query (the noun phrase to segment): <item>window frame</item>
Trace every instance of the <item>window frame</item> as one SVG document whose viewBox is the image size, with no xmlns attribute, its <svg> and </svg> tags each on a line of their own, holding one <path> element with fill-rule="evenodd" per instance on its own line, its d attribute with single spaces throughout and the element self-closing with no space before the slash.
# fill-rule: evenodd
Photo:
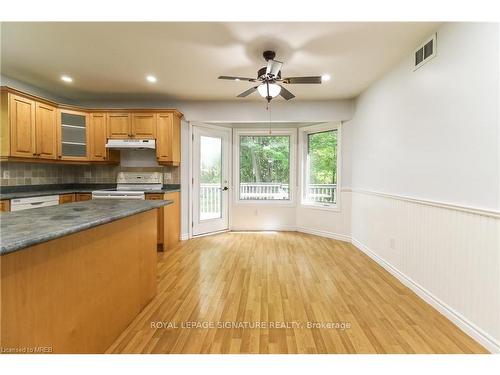
<svg viewBox="0 0 500 375">
<path fill-rule="evenodd" d="M 299 151 L 300 155 L 299 174 L 300 174 L 299 179 L 300 183 L 299 192 L 300 206 L 306 208 L 333 211 L 340 211 L 341 196 L 340 192 L 342 170 L 341 169 L 342 164 L 341 160 L 342 156 L 342 149 L 341 122 L 336 122 L 334 123 L 326 123 L 317 125 L 313 125 L 299 128 Z M 337 158 L 336 162 L 337 166 L 337 178 L 336 185 L 337 189 L 336 194 L 336 203 L 324 203 L 307 201 L 305 198 L 305 193 L 307 184 L 308 168 L 307 162 L 308 148 L 308 135 L 329 131 L 333 131 L 337 130 Z"/>
<path fill-rule="evenodd" d="M 233 201 L 235 205 L 275 205 L 292 207 L 296 205 L 295 199 L 296 193 L 296 163 L 297 129 L 282 128 L 278 129 L 272 129 L 271 134 L 269 134 L 269 128 L 259 128 L 257 129 L 233 129 Z M 240 199 L 239 189 L 240 189 L 240 136 L 290 136 L 289 169 L 289 189 L 290 199 L 286 200 L 254 200 Z"/>
</svg>

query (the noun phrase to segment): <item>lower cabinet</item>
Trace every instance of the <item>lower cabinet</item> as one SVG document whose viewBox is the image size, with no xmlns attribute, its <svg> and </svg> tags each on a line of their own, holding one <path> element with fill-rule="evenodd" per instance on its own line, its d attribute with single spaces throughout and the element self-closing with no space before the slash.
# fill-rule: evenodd
<svg viewBox="0 0 500 375">
<path fill-rule="evenodd" d="M 10 210 L 10 200 L 0 200 L 0 212 L 9 212 Z"/>
<path fill-rule="evenodd" d="M 174 203 L 162 207 L 157 210 L 158 214 L 157 242 L 159 250 L 164 251 L 173 249 L 177 245 L 180 240 L 180 192 L 173 192 L 169 193 L 146 193 L 146 200 L 170 200 Z"/>
<path fill-rule="evenodd" d="M 92 194 L 90 193 L 76 193 L 75 196 L 75 200 L 76 202 L 92 200 Z"/>
<path fill-rule="evenodd" d="M 169 205 L 163 207 L 164 211 L 164 245 L 166 250 L 171 250 L 179 243 L 180 239 L 180 192 L 165 193 L 165 199 L 174 201 Z"/>
<path fill-rule="evenodd" d="M 63 204 L 75 202 L 75 194 L 61 194 L 63 195 L 59 195 L 59 204 Z"/>
</svg>

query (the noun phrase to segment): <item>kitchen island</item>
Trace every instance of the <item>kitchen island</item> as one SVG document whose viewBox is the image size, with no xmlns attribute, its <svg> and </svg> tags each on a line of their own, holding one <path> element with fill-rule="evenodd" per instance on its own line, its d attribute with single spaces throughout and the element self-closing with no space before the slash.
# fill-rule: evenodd
<svg viewBox="0 0 500 375">
<path fill-rule="evenodd" d="M 147 201 L 143 200 L 93 200 L 82 202 L 0 214 L 1 323 L 0 346 L 3 353 L 23 353 L 44 352 L 67 353 L 103 353 L 153 297 L 156 290 L 156 264 L 157 208 L 170 204 L 164 200 Z"/>
</svg>

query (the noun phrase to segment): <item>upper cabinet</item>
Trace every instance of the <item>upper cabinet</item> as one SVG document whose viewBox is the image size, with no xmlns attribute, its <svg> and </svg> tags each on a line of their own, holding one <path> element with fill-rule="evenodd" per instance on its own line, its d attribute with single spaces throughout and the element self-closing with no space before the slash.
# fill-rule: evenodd
<svg viewBox="0 0 500 375">
<path fill-rule="evenodd" d="M 35 147 L 37 156 L 46 159 L 57 159 L 57 110 L 55 107 L 42 103 L 36 103 L 35 118 Z"/>
<path fill-rule="evenodd" d="M 110 150 L 106 148 L 107 138 L 107 114 L 102 112 L 98 112 L 94 113 L 90 113 L 89 116 L 88 132 L 89 134 L 88 139 L 89 161 L 96 161 L 119 162 L 120 158 L 120 154 L 118 150 Z"/>
<path fill-rule="evenodd" d="M 181 115 L 176 112 L 157 113 L 157 126 L 156 149 L 157 160 L 160 164 L 164 164 L 176 166 L 180 165 L 181 157 L 180 139 Z"/>
<path fill-rule="evenodd" d="M 10 156 L 17 157 L 27 157 L 32 158 L 36 157 L 35 134 L 35 115 L 36 109 L 35 101 L 16 95 L 9 95 L 9 113 L 10 125 L 9 129 L 10 135 Z"/>
<path fill-rule="evenodd" d="M 7 149 L 2 151 L 2 156 L 16 157 L 38 159 L 57 159 L 57 109 L 50 105 L 32 100 L 18 95 L 8 94 L 8 121 L 2 120 L 2 137 L 8 137 L 8 142 L 2 141 L 2 147 Z"/>
<path fill-rule="evenodd" d="M 59 116 L 60 126 L 58 127 L 59 131 L 59 159 L 65 160 L 84 161 L 88 160 L 88 114 L 84 112 L 69 110 L 59 110 Z"/>
<path fill-rule="evenodd" d="M 107 132 L 108 138 L 121 139 L 132 137 L 131 117 L 129 113 L 107 113 Z"/>
<path fill-rule="evenodd" d="M 7 87 L 1 87 L 0 104 L 0 158 L 5 159 L 42 159 L 72 163 L 119 163 L 120 151 L 106 149 L 107 139 L 156 139 L 156 156 L 159 164 L 177 166 L 181 163 L 181 119 L 183 115 L 175 109 L 125 109 L 121 110 L 111 109 L 107 110 L 103 109 L 88 110 L 69 105 L 60 104 Z"/>
<path fill-rule="evenodd" d="M 147 139 L 155 139 L 156 135 L 157 122 L 157 118 L 156 113 L 132 113 L 132 129 L 131 133 L 134 138 Z"/>
<path fill-rule="evenodd" d="M 105 146 L 107 141 L 106 126 L 106 113 L 90 113 L 89 116 L 89 159 L 98 161 L 107 160 L 107 151 Z"/>
<path fill-rule="evenodd" d="M 115 139 L 137 138 L 142 139 L 155 139 L 156 135 L 156 113 L 148 113 L 139 112 L 135 113 L 107 113 L 107 132 L 108 138 Z"/>
</svg>

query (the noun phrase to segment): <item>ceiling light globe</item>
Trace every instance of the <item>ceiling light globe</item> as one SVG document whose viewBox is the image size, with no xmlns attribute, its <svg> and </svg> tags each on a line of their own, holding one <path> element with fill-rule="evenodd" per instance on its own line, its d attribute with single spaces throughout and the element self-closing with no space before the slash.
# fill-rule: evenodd
<svg viewBox="0 0 500 375">
<path fill-rule="evenodd" d="M 281 86 L 271 83 L 269 85 L 268 83 L 269 89 L 269 95 L 273 98 L 279 95 L 281 91 Z M 257 89 L 260 95 L 265 98 L 267 97 L 268 93 L 266 84 L 261 84 Z"/>
</svg>

